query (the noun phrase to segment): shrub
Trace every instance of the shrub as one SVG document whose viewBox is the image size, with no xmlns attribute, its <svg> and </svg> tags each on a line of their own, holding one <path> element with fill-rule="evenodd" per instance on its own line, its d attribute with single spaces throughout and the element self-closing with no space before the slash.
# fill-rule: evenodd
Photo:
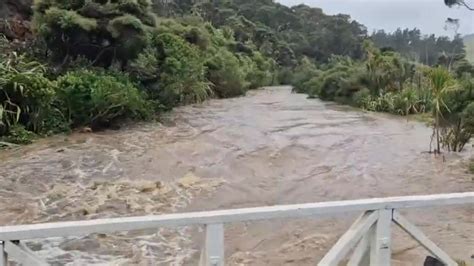
<svg viewBox="0 0 474 266">
<path fill-rule="evenodd" d="M 0 58 L 0 135 L 4 135 L 8 133 L 12 127 L 18 124 L 23 125 L 25 129 L 39 133 L 49 130 L 47 125 L 47 121 L 51 112 L 55 111 L 53 103 L 55 95 L 55 83 L 51 81 L 44 76 L 45 68 L 40 63 L 26 59 L 24 56 L 19 56 L 15 54 Z"/>
<path fill-rule="evenodd" d="M 189 103 L 202 101 L 208 98 L 211 93 L 210 89 L 204 78 L 205 70 L 203 62 L 198 50 L 187 43 L 180 37 L 170 34 L 161 34 L 156 37 L 155 44 L 159 51 L 159 54 L 165 58 L 160 65 L 160 79 L 163 89 L 164 103 L 170 102 L 172 106 Z"/>
<path fill-rule="evenodd" d="M 179 22 L 175 19 L 170 19 L 160 20 L 157 30 L 160 33 L 168 33 L 179 36 L 185 40 L 189 43 L 194 45 L 201 50 L 205 51 L 210 47 L 211 41 L 211 34 L 210 30 L 214 30 L 211 25 L 206 24 L 197 17 L 188 17 L 186 18 L 182 18 Z"/>
<path fill-rule="evenodd" d="M 365 88 L 355 93 L 352 98 L 352 101 L 355 105 L 364 109 L 367 109 L 368 105 L 368 104 L 371 100 L 371 94 L 369 89 Z"/>
<path fill-rule="evenodd" d="M 323 73 L 321 77 L 321 84 L 318 91 L 320 99 L 329 100 L 334 100 L 338 98 L 345 98 L 350 99 L 354 93 L 362 89 L 364 87 L 358 81 L 358 76 L 357 76 L 359 69 L 355 67 L 341 65 Z M 309 94 L 314 94 L 317 92 L 311 92 Z"/>
<path fill-rule="evenodd" d="M 149 85 L 148 91 L 152 99 L 157 100 L 167 108 L 171 108 L 178 105 L 203 101 L 211 96 L 212 92 L 208 83 L 205 79 L 205 72 L 204 61 L 196 47 L 188 43 L 181 37 L 168 33 L 161 33 L 155 32 L 151 37 L 151 46 L 147 48 L 143 54 L 139 55 L 139 59 L 133 63 L 137 65 L 143 64 L 140 73 L 148 75 L 148 80 L 142 80 Z"/>
<path fill-rule="evenodd" d="M 206 65 L 208 69 L 207 74 L 208 80 L 212 83 L 212 87 L 217 96 L 223 98 L 236 96 L 245 94 L 247 86 L 246 78 L 246 74 L 241 67 L 239 59 L 229 51 L 223 48 L 219 48 L 213 56 L 207 60 Z"/>
<path fill-rule="evenodd" d="M 312 71 L 313 75 L 319 77 L 320 82 L 312 81 L 313 88 L 305 90 L 311 96 L 317 96 L 324 100 L 335 100 L 345 102 L 350 102 L 353 94 L 365 87 L 361 81 L 364 68 L 359 63 L 355 63 L 350 59 L 346 57 L 341 57 L 333 56 L 328 64 L 323 67 L 321 72 Z"/>
<path fill-rule="evenodd" d="M 147 118 L 151 111 L 151 104 L 147 102 L 144 94 L 139 91 L 137 87 L 126 78 L 120 78 L 103 72 L 87 70 L 78 70 L 66 74 L 58 78 L 58 93 L 59 99 L 64 103 L 64 112 L 67 116 L 72 126 L 82 126 L 89 125 L 93 127 L 101 127 L 110 124 L 120 118 Z"/>
<path fill-rule="evenodd" d="M 459 152 L 463 150 L 465 146 L 470 140 L 474 134 L 474 102 L 471 102 L 463 111 L 462 113 L 455 115 L 451 116 L 447 127 L 443 129 L 442 134 L 442 140 L 443 146 L 447 147 L 449 151 Z"/>
<path fill-rule="evenodd" d="M 249 84 L 249 89 L 254 89 L 265 86 L 272 85 L 274 78 L 273 71 L 275 63 L 272 59 L 268 59 L 263 56 L 260 52 L 254 52 L 251 58 L 246 57 L 248 62 L 242 66 L 247 73 L 246 78 Z"/>
<path fill-rule="evenodd" d="M 301 86 L 305 89 L 304 90 L 308 92 L 310 98 L 313 97 L 315 97 L 320 94 L 321 84 L 321 78 L 318 76 L 316 76 L 307 81 Z"/>
<path fill-rule="evenodd" d="M 474 134 L 474 102 L 471 102 L 463 111 L 461 117 L 462 118 L 464 127 L 472 134 Z"/>
<path fill-rule="evenodd" d="M 311 89 L 306 86 L 311 79 L 319 77 L 321 73 L 317 69 L 315 65 L 307 58 L 303 58 L 299 65 L 294 69 L 294 73 L 292 77 L 291 83 L 295 91 L 301 93 L 305 92 L 309 92 L 314 95 L 318 88 L 313 88 Z M 312 84 L 314 87 L 315 83 L 313 80 Z"/>
<path fill-rule="evenodd" d="M 277 74 L 277 78 L 278 84 L 283 85 L 291 85 L 293 82 L 293 71 L 291 68 L 287 67 L 279 67 L 279 70 Z"/>
<path fill-rule="evenodd" d="M 425 98 L 425 96 L 420 96 L 420 91 L 412 87 L 408 87 L 398 93 L 394 93 L 393 105 L 393 109 L 389 110 L 392 113 L 401 115 L 405 115 L 421 113 L 425 112 L 429 108 L 430 100 Z"/>
<path fill-rule="evenodd" d="M 33 140 L 36 136 L 33 132 L 26 130 L 24 126 L 18 124 L 11 127 L 7 136 L 0 138 L 0 140 L 4 141 L 8 143 L 19 144 L 29 144 L 33 142 Z"/>
<path fill-rule="evenodd" d="M 88 1 L 36 0 L 34 6 L 34 29 L 45 41 L 55 60 L 59 62 L 79 56 L 84 56 L 98 65 L 108 67 L 116 60 L 126 65 L 129 60 L 134 59 L 146 44 L 146 33 L 148 29 L 156 25 L 155 18 L 151 10 L 151 2 L 147 0 Z"/>
</svg>

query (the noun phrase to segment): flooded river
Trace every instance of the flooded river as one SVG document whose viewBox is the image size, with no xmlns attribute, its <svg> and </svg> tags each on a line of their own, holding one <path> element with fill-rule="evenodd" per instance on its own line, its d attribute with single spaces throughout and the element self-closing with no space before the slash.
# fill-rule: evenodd
<svg viewBox="0 0 474 266">
<path fill-rule="evenodd" d="M 473 175 L 466 173 L 468 159 L 472 154 L 472 147 L 461 154 L 447 154 L 444 161 L 427 153 L 431 130 L 422 124 L 391 115 L 366 113 L 330 103 L 307 99 L 304 95 L 292 94 L 290 88 L 281 87 L 249 92 L 246 97 L 210 101 L 203 104 L 179 108 L 165 116 L 162 123 L 146 123 L 113 131 L 52 137 L 23 148 L 0 152 L 0 225 L 114 217 L 270 205 L 393 196 L 474 191 Z M 70 238 L 57 238 L 29 241 L 29 246 L 54 265 L 195 265 L 201 249 L 202 229 L 189 227 Z M 354 213 L 331 218 L 269 221 L 226 225 L 225 237 L 227 264 L 232 265 L 315 265 L 348 227 L 358 214 Z M 474 253 L 474 205 L 407 211 L 406 216 L 453 257 L 473 262 L 470 258 Z M 416 243 L 399 230 L 394 229 L 394 259 L 396 265 L 419 265 L 426 254 Z"/>
</svg>

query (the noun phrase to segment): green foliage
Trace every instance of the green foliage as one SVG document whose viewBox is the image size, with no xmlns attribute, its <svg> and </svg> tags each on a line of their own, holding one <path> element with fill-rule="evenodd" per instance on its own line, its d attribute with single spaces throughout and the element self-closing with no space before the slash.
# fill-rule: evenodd
<svg viewBox="0 0 474 266">
<path fill-rule="evenodd" d="M 97 21 L 94 19 L 87 18 L 80 15 L 77 12 L 68 10 L 51 7 L 45 11 L 44 22 L 52 25 L 53 24 L 57 27 L 65 31 L 77 29 L 82 30 L 89 32 L 97 28 Z M 47 27 L 39 27 L 40 33 L 48 34 L 52 34 Z"/>
<path fill-rule="evenodd" d="M 400 92 L 389 92 L 382 95 L 371 95 L 370 90 L 366 89 L 361 90 L 354 94 L 353 99 L 354 104 L 362 108 L 370 111 L 385 112 L 403 116 L 413 114 L 423 113 L 430 109 L 430 100 L 425 97 L 426 92 L 412 87 L 409 87 Z"/>
<path fill-rule="evenodd" d="M 372 102 L 372 96 L 370 90 L 366 88 L 364 88 L 354 93 L 354 94 L 352 98 L 352 102 L 357 106 L 367 110 L 373 110 L 372 106 L 373 106 L 371 102 Z"/>
<path fill-rule="evenodd" d="M 474 100 L 471 100 L 461 113 L 455 113 L 448 118 L 450 119 L 446 119 L 446 125 L 442 132 L 442 138 L 441 140 L 444 146 L 450 151 L 462 151 L 467 143 L 468 143 L 474 134 Z"/>
<path fill-rule="evenodd" d="M 292 68 L 288 67 L 280 67 L 276 75 L 277 75 L 277 80 L 278 84 L 283 84 L 285 85 L 290 84 L 294 86 L 295 86 L 293 78 L 294 73 Z M 307 91 L 304 89 L 300 90 L 303 91 Z"/>
<path fill-rule="evenodd" d="M 204 78 L 205 70 L 203 62 L 198 50 L 187 43 L 182 38 L 169 34 L 160 34 L 155 37 L 154 43 L 160 53 L 164 58 L 160 65 L 160 81 L 163 89 L 160 93 L 163 98 L 162 102 L 171 107 L 183 103 L 200 102 L 206 99 L 210 96 L 211 92 Z"/>
<path fill-rule="evenodd" d="M 36 0 L 34 6 L 34 27 L 39 36 L 45 40 L 56 62 L 64 62 L 82 55 L 91 60 L 93 64 L 108 67 L 116 60 L 125 66 L 129 60 L 134 59 L 146 44 L 144 36 L 148 29 L 156 25 L 155 17 L 151 12 L 151 2 L 143 0 L 90 1 L 82 0 L 69 1 L 55 0 Z"/>
<path fill-rule="evenodd" d="M 212 83 L 212 89 L 218 96 L 223 98 L 241 95 L 245 93 L 249 84 L 246 82 L 246 74 L 244 70 L 241 66 L 241 63 L 236 56 L 226 49 L 220 48 L 208 59 L 206 63 L 208 80 Z"/>
<path fill-rule="evenodd" d="M 370 38 L 379 49 L 395 51 L 411 61 L 422 63 L 426 65 L 433 66 L 440 63 L 440 58 L 444 58 L 448 59 L 445 66 L 448 67 L 449 61 L 453 61 L 457 56 L 465 54 L 463 41 L 458 35 L 453 39 L 444 36 L 436 37 L 434 34 L 430 35 L 423 35 L 420 30 L 415 28 L 416 29 L 398 29 L 392 33 L 386 33 L 383 29 L 373 33 Z"/>
<path fill-rule="evenodd" d="M 446 103 L 446 98 L 452 91 L 456 89 L 456 84 L 454 79 L 449 71 L 441 67 L 438 67 L 431 70 L 428 75 L 430 83 L 430 87 L 432 94 L 432 110 L 435 121 L 433 127 L 433 136 L 436 140 L 436 144 L 435 153 L 441 153 L 441 149 L 440 146 L 442 142 L 448 143 L 448 146 L 452 144 L 451 137 L 446 137 L 442 138 L 440 131 L 441 131 L 443 115 L 451 112 L 450 108 Z M 457 126 L 455 131 L 460 132 L 460 126 Z M 461 133 L 454 132 L 452 133 L 457 135 Z"/>
<path fill-rule="evenodd" d="M 101 127 L 114 122 L 120 118 L 147 118 L 150 114 L 151 110 L 151 106 L 145 99 L 145 95 L 139 91 L 137 87 L 125 78 L 119 78 L 115 76 L 101 72 L 97 72 L 89 70 L 78 70 L 66 74 L 58 78 L 58 85 L 59 89 L 58 93 L 59 99 L 64 103 L 64 112 L 73 126 L 80 126 L 89 125 L 95 127 Z"/>
<path fill-rule="evenodd" d="M 474 101 L 473 101 L 468 105 L 466 107 L 462 113 L 461 118 L 463 122 L 463 126 L 471 135 L 474 134 Z"/>
<path fill-rule="evenodd" d="M 474 69 L 464 58 L 464 48 L 460 38 L 422 37 L 417 30 L 397 31 L 393 34 L 375 33 L 371 38 L 375 44 L 368 42 L 366 28 L 346 15 L 325 15 L 321 9 L 301 5 L 289 7 L 270 1 L 235 0 L 231 1 L 153 1 L 154 12 L 167 18 L 157 18 L 153 12 L 151 0 L 35 0 L 33 25 L 39 41 L 48 48 L 41 58 L 52 58 L 53 67 L 45 71 L 45 67 L 24 59 L 16 62 L 0 56 L 0 87 L 3 93 L 0 97 L 0 135 L 11 134 L 24 135 L 20 128 L 42 134 L 49 134 L 68 130 L 70 126 L 103 126 L 122 118 L 147 118 L 153 108 L 170 109 L 179 105 L 203 101 L 213 96 L 228 97 L 243 95 L 248 90 L 276 83 L 291 84 L 297 92 L 305 92 L 311 97 L 354 104 L 368 110 L 388 112 L 400 115 L 433 112 L 438 136 L 441 130 L 443 143 L 450 149 L 462 150 L 460 143 L 470 139 L 472 124 L 473 81 Z M 433 65 L 438 64 L 454 70 L 455 76 L 444 70 L 424 67 L 412 61 Z M 456 77 L 462 89 L 452 91 Z M 57 73 L 66 73 L 53 81 Z"/>
<path fill-rule="evenodd" d="M 415 65 L 409 62 L 398 54 L 393 52 L 383 52 L 374 47 L 373 43 L 367 41 L 364 44 L 367 58 L 365 64 L 366 69 L 365 80 L 368 87 L 374 94 L 392 91 L 402 91 L 406 83 L 414 78 L 416 71 Z"/>
<path fill-rule="evenodd" d="M 305 92 L 309 92 L 313 93 L 318 90 L 317 78 L 321 75 L 320 71 L 316 68 L 315 64 L 311 62 L 308 58 L 304 57 L 301 61 L 298 66 L 294 69 L 291 82 L 293 86 L 295 91 L 301 93 Z M 308 83 L 312 80 L 311 84 Z"/>
<path fill-rule="evenodd" d="M 256 89 L 265 86 L 271 85 L 274 80 L 274 74 L 275 63 L 273 60 L 265 58 L 262 54 L 258 52 L 254 52 L 252 57 L 244 56 L 245 55 L 240 56 L 241 66 L 246 73 L 246 80 L 249 85 L 248 86 L 249 89 Z"/>
<path fill-rule="evenodd" d="M 18 144 L 31 144 L 36 136 L 33 132 L 26 130 L 24 126 L 18 124 L 11 127 L 7 136 L 1 137 L 0 138 L 1 141 L 9 143 Z"/>
<path fill-rule="evenodd" d="M 214 1 L 201 3 L 196 6 L 194 11 L 200 14 L 206 20 L 210 21 L 217 27 L 226 27 L 231 29 L 236 41 L 240 44 L 246 46 L 249 42 L 265 55 L 270 56 L 282 67 L 294 67 L 299 60 L 305 56 L 311 58 L 315 61 L 326 62 L 332 54 L 350 56 L 357 58 L 362 57 L 362 41 L 367 35 L 365 27 L 355 21 L 351 20 L 349 16 L 343 15 L 330 16 L 323 13 L 321 9 L 309 7 L 305 5 L 299 5 L 290 8 L 272 1 L 261 1 L 240 0 L 236 1 Z"/>
<path fill-rule="evenodd" d="M 37 62 L 26 59 L 24 56 L 19 56 L 15 54 L 0 58 L 0 136 L 9 133 L 10 129 L 18 124 L 22 125 L 27 129 L 39 133 L 49 130 L 45 124 L 49 115 L 54 109 L 52 104 L 55 96 L 55 83 L 47 79 L 44 75 L 44 66 Z"/>
<path fill-rule="evenodd" d="M 198 48 L 188 43 L 182 38 L 176 35 L 169 33 L 163 33 L 155 32 L 150 37 L 150 45 L 140 54 L 136 60 L 131 63 L 130 71 L 142 82 L 146 85 L 151 98 L 158 101 L 167 108 L 171 108 L 177 105 L 204 101 L 213 94 L 205 77 L 205 72 L 204 61 Z"/>
<path fill-rule="evenodd" d="M 446 103 L 446 99 L 450 93 L 457 89 L 457 85 L 455 80 L 450 72 L 446 69 L 441 67 L 431 69 L 429 73 L 429 85 L 431 90 L 432 96 L 432 104 L 433 108 L 434 116 L 441 118 L 445 114 L 451 112 L 450 108 Z"/>
<path fill-rule="evenodd" d="M 144 33 L 145 31 L 145 27 L 141 20 L 138 18 L 134 16 L 129 14 L 125 14 L 125 15 L 117 17 L 109 21 L 107 28 L 108 32 L 109 31 L 113 38 L 117 38 L 121 36 L 124 31 L 128 28 L 133 30 L 139 33 Z"/>
<path fill-rule="evenodd" d="M 365 87 L 363 85 L 360 81 L 360 76 L 363 69 L 360 65 L 347 58 L 340 58 L 334 57 L 327 66 L 328 68 L 321 73 L 320 82 L 315 84 L 312 90 L 307 92 L 311 96 L 318 96 L 324 100 L 336 100 L 346 102 L 346 99 L 351 99 L 354 93 L 355 93 Z"/>
</svg>

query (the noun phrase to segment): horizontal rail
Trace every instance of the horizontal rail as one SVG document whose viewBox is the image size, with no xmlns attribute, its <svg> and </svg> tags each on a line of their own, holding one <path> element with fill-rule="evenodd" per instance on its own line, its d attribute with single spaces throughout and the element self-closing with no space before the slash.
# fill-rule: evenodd
<svg viewBox="0 0 474 266">
<path fill-rule="evenodd" d="M 128 231 L 166 227 L 212 224 L 273 219 L 303 217 L 361 211 L 366 211 L 382 209 L 395 209 L 429 207 L 462 204 L 474 203 L 474 192 L 448 194 L 416 196 L 382 198 L 340 201 L 276 206 L 200 212 L 137 217 L 118 218 L 81 221 L 51 223 L 0 227 L 0 241 L 32 239 L 86 235 L 96 233 L 108 233 L 122 231 Z"/>
</svg>

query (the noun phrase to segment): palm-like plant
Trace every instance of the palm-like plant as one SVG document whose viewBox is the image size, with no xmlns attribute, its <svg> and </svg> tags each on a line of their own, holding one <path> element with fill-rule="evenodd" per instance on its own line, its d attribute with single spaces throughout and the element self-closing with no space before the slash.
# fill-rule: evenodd
<svg viewBox="0 0 474 266">
<path fill-rule="evenodd" d="M 455 80 L 446 68 L 438 67 L 431 70 L 429 74 L 430 87 L 432 95 L 432 101 L 433 115 L 435 119 L 433 127 L 433 134 L 431 140 L 436 136 L 436 148 L 435 153 L 440 153 L 440 136 L 441 120 L 443 117 L 443 113 L 450 112 L 449 108 L 445 102 L 447 95 L 452 91 L 457 89 L 457 84 Z M 431 143 L 430 146 L 431 149 Z"/>
</svg>

